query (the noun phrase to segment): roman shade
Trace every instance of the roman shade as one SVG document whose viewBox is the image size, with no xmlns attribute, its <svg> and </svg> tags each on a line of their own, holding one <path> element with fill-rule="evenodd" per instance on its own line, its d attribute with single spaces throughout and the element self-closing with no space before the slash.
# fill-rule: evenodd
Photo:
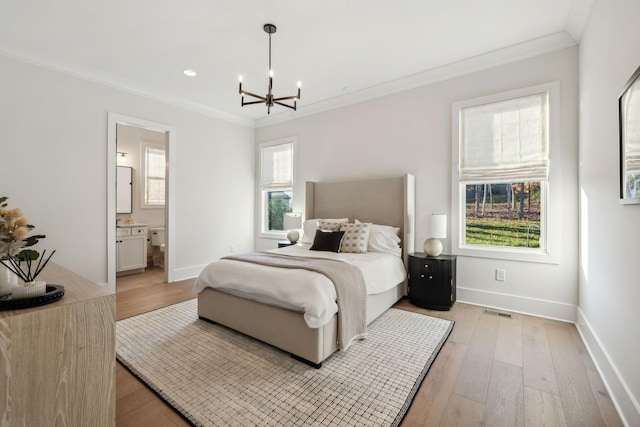
<svg viewBox="0 0 640 427">
<path fill-rule="evenodd" d="M 261 169 L 261 179 L 263 187 L 280 186 L 288 184 L 290 185 L 293 181 L 293 144 L 289 142 L 281 144 L 265 146 L 262 148 Z"/>
<path fill-rule="evenodd" d="M 547 179 L 549 167 L 548 142 L 548 93 L 544 92 L 517 98 L 462 108 L 460 108 L 460 123 L 459 178 L 461 182 L 474 183 L 491 183 L 533 181 L 543 181 Z"/>
</svg>

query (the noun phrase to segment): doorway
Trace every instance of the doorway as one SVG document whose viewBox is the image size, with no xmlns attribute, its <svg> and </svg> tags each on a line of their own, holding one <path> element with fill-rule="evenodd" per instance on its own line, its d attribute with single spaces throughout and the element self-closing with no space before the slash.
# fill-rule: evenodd
<svg viewBox="0 0 640 427">
<path fill-rule="evenodd" d="M 173 214 L 174 178 L 174 164 L 169 160 L 175 157 L 175 127 L 114 113 L 108 113 L 108 149 L 107 180 L 108 184 L 107 241 L 107 275 L 109 286 L 115 293 L 116 285 L 116 276 L 117 254 L 116 245 L 117 237 L 116 233 L 118 221 L 124 224 L 130 222 L 145 224 L 149 227 L 153 226 L 157 228 L 164 224 L 164 236 L 165 246 L 161 261 L 164 269 L 164 281 L 171 284 L 174 280 L 173 233 L 174 227 L 172 223 Z M 143 183 L 140 177 L 145 174 L 134 174 L 138 189 L 132 192 L 133 204 L 133 213 L 117 213 L 117 201 L 116 178 L 118 166 L 124 166 L 125 160 L 129 155 L 129 166 L 139 170 L 141 157 L 145 155 L 140 143 L 132 145 L 131 140 L 137 138 L 152 144 L 157 143 L 159 138 L 164 141 L 165 155 L 165 203 L 163 212 L 156 209 L 140 209 L 136 211 L 135 205 L 139 207 L 145 203 L 141 197 L 139 190 Z M 160 254 L 155 254 L 157 248 L 146 246 L 153 249 L 157 262 Z"/>
</svg>

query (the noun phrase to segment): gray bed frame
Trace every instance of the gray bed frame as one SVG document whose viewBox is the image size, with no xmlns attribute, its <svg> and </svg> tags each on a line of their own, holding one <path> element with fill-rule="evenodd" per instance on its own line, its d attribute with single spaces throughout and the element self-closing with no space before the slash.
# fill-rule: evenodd
<svg viewBox="0 0 640 427">
<path fill-rule="evenodd" d="M 337 350 L 337 321 L 335 316 L 323 327 L 311 329 L 307 326 L 301 313 L 249 300 L 206 287 L 198 296 L 198 315 L 202 319 L 218 323 L 255 338 L 288 352 L 295 358 L 319 368 L 324 360 Z M 414 250 L 415 196 L 414 176 L 408 174 L 400 177 L 351 181 L 329 182 L 306 182 L 305 218 L 348 218 L 352 222 L 356 220 L 400 227 L 405 268 L 407 264 L 408 254 Z M 367 323 L 371 322 L 406 294 L 406 279 L 387 292 L 367 296 Z"/>
</svg>

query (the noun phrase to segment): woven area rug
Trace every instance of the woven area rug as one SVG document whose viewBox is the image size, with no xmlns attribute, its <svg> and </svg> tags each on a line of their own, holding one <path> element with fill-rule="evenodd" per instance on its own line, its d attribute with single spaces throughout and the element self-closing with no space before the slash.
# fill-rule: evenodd
<svg viewBox="0 0 640 427">
<path fill-rule="evenodd" d="M 453 321 L 391 308 L 369 325 L 367 339 L 354 343 L 347 352 L 337 352 L 324 362 L 321 369 L 315 369 L 291 358 L 289 354 L 224 327 L 198 320 L 195 299 L 119 321 L 116 326 L 117 359 L 196 426 L 308 426 L 312 425 L 377 426 L 396 426 L 400 424 L 430 366 L 453 328 Z"/>
</svg>

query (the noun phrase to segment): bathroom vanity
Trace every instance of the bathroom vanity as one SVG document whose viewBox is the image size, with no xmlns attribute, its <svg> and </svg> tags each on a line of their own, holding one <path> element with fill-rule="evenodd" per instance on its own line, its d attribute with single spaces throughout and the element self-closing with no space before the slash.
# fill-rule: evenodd
<svg viewBox="0 0 640 427">
<path fill-rule="evenodd" d="M 116 273 L 120 275 L 138 273 L 144 271 L 147 265 L 147 224 L 127 224 L 116 227 Z"/>
</svg>

